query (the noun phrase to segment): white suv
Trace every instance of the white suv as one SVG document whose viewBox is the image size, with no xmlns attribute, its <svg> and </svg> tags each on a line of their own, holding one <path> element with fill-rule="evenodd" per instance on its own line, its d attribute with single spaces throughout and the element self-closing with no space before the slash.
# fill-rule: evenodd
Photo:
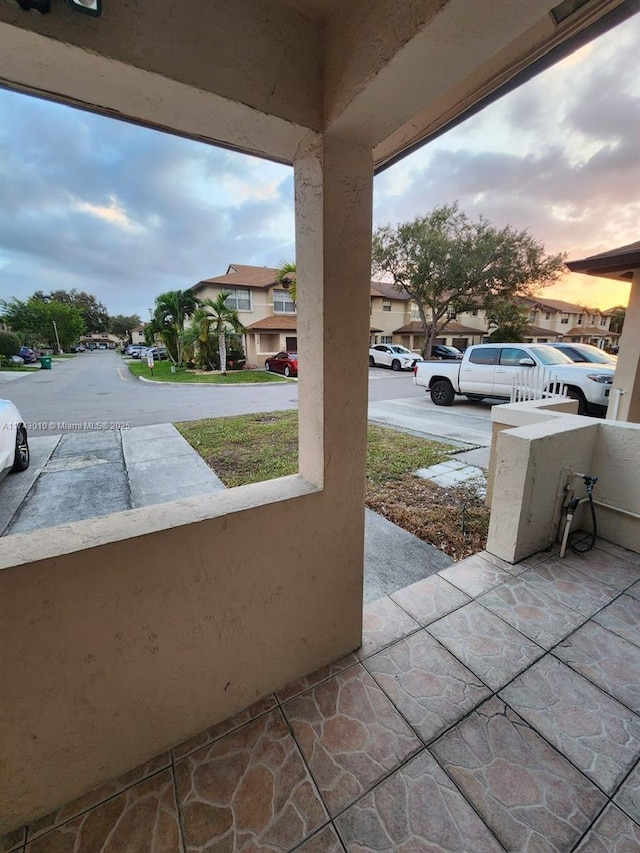
<svg viewBox="0 0 640 853">
<path fill-rule="evenodd" d="M 417 362 L 422 361 L 422 357 L 419 353 L 412 352 L 400 345 L 388 344 L 379 344 L 369 349 L 369 367 L 382 366 L 391 367 L 394 371 L 399 371 L 403 369 L 412 370 L 414 366 Z"/>
</svg>

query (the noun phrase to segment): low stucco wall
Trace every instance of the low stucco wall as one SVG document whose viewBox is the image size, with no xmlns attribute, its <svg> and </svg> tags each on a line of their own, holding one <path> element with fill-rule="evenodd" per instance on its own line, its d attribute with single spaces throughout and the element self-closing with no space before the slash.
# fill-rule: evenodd
<svg viewBox="0 0 640 853">
<path fill-rule="evenodd" d="M 578 472 L 599 477 L 594 493 L 599 536 L 640 552 L 640 519 L 632 517 L 640 514 L 640 491 L 637 473 L 640 468 L 640 425 L 606 421 L 569 414 L 554 405 L 552 411 L 544 411 L 547 407 L 529 402 L 493 408 L 494 426 L 490 475 L 493 488 L 492 509 L 487 546 L 488 552 L 514 563 L 550 546 L 558 536 L 567 484 L 575 485 L 575 495 L 582 498 L 586 493 L 583 486 L 573 475 Z M 590 528 L 590 517 L 587 507 L 583 505 L 576 514 L 573 527 Z M 609 504 L 613 509 L 597 506 L 599 502 Z"/>
<path fill-rule="evenodd" d="M 640 424 L 605 421 L 600 424 L 590 472 L 599 478 L 594 491 L 594 500 L 626 511 L 640 517 Z M 596 504 L 596 518 L 599 536 L 640 553 L 640 519 Z M 583 508 L 581 523 L 584 528 L 591 529 L 591 515 Z"/>
<path fill-rule="evenodd" d="M 587 471 L 593 454 L 599 424 L 591 419 L 568 415 L 564 417 L 500 432 L 497 437 L 495 479 L 487 548 L 489 552 L 513 564 L 550 546 L 556 538 L 565 487 L 570 470 Z"/>
<path fill-rule="evenodd" d="M 18 535 L 0 540 L 0 655 L 1 713 L 0 833 L 42 815 L 246 706 L 273 689 L 356 648 L 361 642 L 363 530 L 360 502 L 319 491 L 297 476 L 206 497 L 141 509 L 50 530 L 38 535 Z"/>
</svg>

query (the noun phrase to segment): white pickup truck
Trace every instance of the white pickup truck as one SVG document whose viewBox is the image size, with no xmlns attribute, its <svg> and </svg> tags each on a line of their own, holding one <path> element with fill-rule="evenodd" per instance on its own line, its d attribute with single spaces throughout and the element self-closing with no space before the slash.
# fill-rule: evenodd
<svg viewBox="0 0 640 853">
<path fill-rule="evenodd" d="M 561 352 L 543 344 L 484 344 L 468 347 L 461 362 L 418 362 L 414 368 L 414 381 L 416 385 L 424 387 L 434 404 L 441 406 L 450 406 L 458 394 L 473 400 L 479 400 L 486 397 L 510 400 L 514 379 L 526 379 L 524 372 L 538 366 L 546 369 L 566 387 L 566 394 L 579 402 L 579 414 L 605 414 L 616 365 L 586 364 L 574 363 Z"/>
</svg>

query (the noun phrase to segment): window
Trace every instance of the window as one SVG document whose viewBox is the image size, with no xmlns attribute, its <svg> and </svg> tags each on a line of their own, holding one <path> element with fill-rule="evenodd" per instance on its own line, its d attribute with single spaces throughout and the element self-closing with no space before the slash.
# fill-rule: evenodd
<svg viewBox="0 0 640 853">
<path fill-rule="evenodd" d="M 391 344 L 392 342 L 392 336 L 388 335 L 390 336 L 382 336 L 380 341 L 384 344 Z"/>
<path fill-rule="evenodd" d="M 529 354 L 525 350 L 514 347 L 507 347 L 500 350 L 500 356 L 499 361 L 500 365 L 511 366 L 520 366 L 519 363 L 521 359 L 530 358 Z"/>
<path fill-rule="evenodd" d="M 600 319 L 600 325 L 601 327 L 605 327 L 607 324 L 607 318 L 604 316 L 603 315 Z"/>
<path fill-rule="evenodd" d="M 490 365 L 495 364 L 498 351 L 498 349 L 489 347 L 491 348 L 474 349 L 470 352 L 469 361 L 475 364 L 483 364 Z"/>
<path fill-rule="evenodd" d="M 529 313 L 529 322 L 534 325 L 537 319 L 537 310 L 531 310 Z"/>
<path fill-rule="evenodd" d="M 579 314 L 578 317 L 577 321 L 577 325 L 582 325 L 583 321 L 583 314 Z"/>
<path fill-rule="evenodd" d="M 418 307 L 416 303 L 411 301 L 410 312 L 411 319 L 420 319 L 420 316 Z"/>
<path fill-rule="evenodd" d="M 561 318 L 561 324 L 568 324 L 569 320 L 569 319 L 568 315 L 566 315 Z"/>
<path fill-rule="evenodd" d="M 551 316 L 549 312 L 546 312 L 545 315 L 545 320 L 550 320 Z"/>
<path fill-rule="evenodd" d="M 382 305 L 382 310 L 386 312 L 391 312 L 391 301 L 386 299 L 384 299 Z"/>
<path fill-rule="evenodd" d="M 251 305 L 250 290 L 246 288 L 233 287 L 228 289 L 229 296 L 227 298 L 226 303 L 227 307 L 241 311 L 251 311 Z"/>
<path fill-rule="evenodd" d="M 281 290 L 274 290 L 273 297 L 274 313 L 296 313 L 296 308 L 295 303 L 289 291 Z"/>
</svg>

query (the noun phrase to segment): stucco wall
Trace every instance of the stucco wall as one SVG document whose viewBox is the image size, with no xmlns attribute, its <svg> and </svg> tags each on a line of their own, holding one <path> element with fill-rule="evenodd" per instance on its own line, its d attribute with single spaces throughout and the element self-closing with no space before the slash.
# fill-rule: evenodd
<svg viewBox="0 0 640 853">
<path fill-rule="evenodd" d="M 295 677 L 337 658 L 360 644 L 362 552 L 353 542 L 353 530 L 359 531 L 361 508 L 347 489 L 318 494 L 298 477 L 212 496 L 128 512 L 39 534 L 8 537 L 0 541 L 0 671 L 2 723 L 0 730 L 0 833 L 41 815 L 242 708 Z"/>
<path fill-rule="evenodd" d="M 599 478 L 594 491 L 594 500 L 622 509 L 640 516 L 640 425 L 633 423 L 615 423 L 605 422 L 600 424 L 590 472 Z M 640 519 L 596 505 L 596 514 L 599 536 L 640 553 Z M 582 525 L 591 530 L 589 513 L 584 508 L 582 516 Z"/>
<path fill-rule="evenodd" d="M 496 437 L 495 476 L 487 550 L 513 564 L 550 546 L 556 538 L 565 486 L 569 469 L 589 473 L 599 426 L 595 419 L 566 416 L 499 432 Z"/>
</svg>

